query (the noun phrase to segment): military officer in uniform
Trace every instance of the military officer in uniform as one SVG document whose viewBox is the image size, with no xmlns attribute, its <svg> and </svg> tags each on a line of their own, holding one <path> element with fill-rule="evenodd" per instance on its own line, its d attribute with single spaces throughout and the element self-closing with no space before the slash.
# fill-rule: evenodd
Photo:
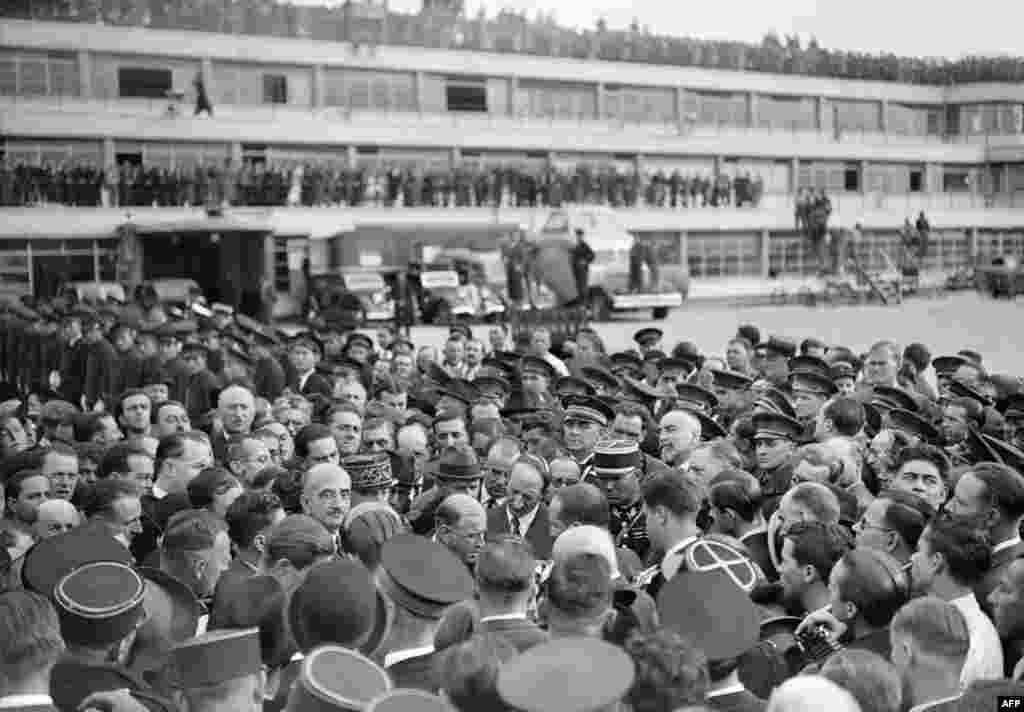
<svg viewBox="0 0 1024 712">
<path fill-rule="evenodd" d="M 563 442 L 580 469 L 582 481 L 587 481 L 593 470 L 594 447 L 603 436 L 614 416 L 613 410 L 604 402 L 594 397 L 578 396 L 570 396 L 565 399 L 563 423 Z"/>
<path fill-rule="evenodd" d="M 260 652 L 259 630 L 255 628 L 237 630 L 221 630 L 203 634 L 176 645 L 170 654 L 177 684 L 191 712 L 220 712 L 224 710 L 262 710 L 266 683 Z"/>
<path fill-rule="evenodd" d="M 393 690 L 393 684 L 387 672 L 370 659 L 355 651 L 335 645 L 325 645 L 312 650 L 303 660 L 299 677 L 290 694 L 287 708 L 292 712 L 325 712 L 329 710 L 365 710 L 368 704 Z M 434 709 L 416 706 L 411 709 Z"/>
<path fill-rule="evenodd" d="M 549 390 L 556 375 L 555 369 L 544 359 L 536 356 L 528 355 L 521 359 L 519 369 L 522 386 L 523 406 L 537 408 L 551 408 L 556 404 L 556 400 Z"/>
<path fill-rule="evenodd" d="M 768 517 L 775 509 L 782 496 L 790 487 L 793 473 L 789 462 L 790 456 L 803 436 L 804 426 L 800 421 L 781 413 L 769 412 L 760 412 L 753 415 L 752 420 L 755 431 L 753 436 L 757 465 L 754 475 L 758 478 L 764 498 L 765 516 Z"/>
<path fill-rule="evenodd" d="M 592 481 L 603 491 L 609 503 L 611 511 L 610 530 L 616 545 L 630 549 L 643 561 L 648 553 L 650 546 L 640 489 L 638 473 L 642 465 L 642 455 L 636 442 L 623 440 L 602 440 L 594 448 Z"/>
<path fill-rule="evenodd" d="M 651 351 L 658 351 L 662 350 L 662 342 L 664 335 L 663 330 L 653 327 L 649 327 L 638 330 L 633 337 L 634 341 L 638 346 L 642 356 Z"/>
</svg>

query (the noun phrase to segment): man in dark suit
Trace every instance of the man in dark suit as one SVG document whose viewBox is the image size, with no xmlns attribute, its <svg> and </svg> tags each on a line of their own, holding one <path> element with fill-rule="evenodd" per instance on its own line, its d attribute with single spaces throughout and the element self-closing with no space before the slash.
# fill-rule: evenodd
<svg viewBox="0 0 1024 712">
<path fill-rule="evenodd" d="M 759 566 L 767 579 L 771 581 L 777 580 L 778 576 L 770 555 L 767 529 L 762 512 L 763 500 L 759 483 L 752 475 L 737 469 L 721 473 L 711 480 L 709 493 L 711 528 L 713 532 L 733 537 L 744 544 L 752 561 Z"/>
<path fill-rule="evenodd" d="M 4 684 L 0 691 L 0 708 L 20 712 L 57 712 L 49 693 L 51 672 L 64 650 L 57 612 L 45 597 L 33 592 L 18 590 L 0 594 L 0 669 L 4 670 Z M 30 640 L 34 642 L 27 658 L 24 642 Z"/>
<path fill-rule="evenodd" d="M 480 618 L 477 632 L 496 634 L 505 637 L 520 653 L 549 639 L 548 634 L 527 618 L 527 610 L 535 590 L 536 561 L 525 542 L 510 539 L 488 544 L 479 556 L 475 572 L 478 591 Z"/>
<path fill-rule="evenodd" d="M 87 310 L 77 310 L 65 316 L 61 323 L 62 347 L 60 351 L 59 367 L 60 391 L 66 400 L 80 407 L 85 385 L 88 347 L 83 340 L 83 320 L 92 318 L 92 313 Z"/>
<path fill-rule="evenodd" d="M 510 476 L 507 497 L 502 505 L 491 509 L 487 515 L 487 536 L 492 539 L 511 534 L 529 543 L 536 558 L 544 560 L 549 559 L 553 542 L 549 521 L 547 506 L 543 502 L 544 480 L 540 470 L 543 464 L 535 458 L 523 455 L 513 467 Z"/>
<path fill-rule="evenodd" d="M 311 334 L 299 334 L 292 342 L 289 349 L 289 359 L 292 366 L 292 374 L 287 385 L 293 392 L 306 396 L 316 393 L 320 394 L 327 398 L 332 396 L 332 387 L 330 382 L 327 378 L 316 371 L 316 366 L 322 354 L 322 347 L 316 338 Z"/>
<path fill-rule="evenodd" d="M 85 346 L 85 376 L 83 391 L 86 406 L 92 408 L 98 403 L 103 403 L 106 408 L 112 407 L 114 398 L 118 395 L 119 378 L 118 371 L 120 359 L 115 349 L 103 334 L 101 320 L 98 314 L 93 313 L 82 319 L 83 331 L 83 342 Z"/>
</svg>

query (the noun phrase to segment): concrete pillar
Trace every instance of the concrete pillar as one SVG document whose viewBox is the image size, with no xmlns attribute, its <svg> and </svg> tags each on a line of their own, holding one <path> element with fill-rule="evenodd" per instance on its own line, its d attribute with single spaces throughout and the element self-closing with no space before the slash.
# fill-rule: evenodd
<svg viewBox="0 0 1024 712">
<path fill-rule="evenodd" d="M 684 88 L 677 86 L 674 91 L 675 95 L 675 117 L 678 129 L 681 132 L 685 131 L 687 123 L 685 101 L 686 96 Z"/>
<path fill-rule="evenodd" d="M 421 70 L 414 73 L 414 105 L 418 113 L 423 113 L 423 96 L 424 74 Z"/>
<path fill-rule="evenodd" d="M 507 115 L 511 117 L 515 117 L 517 112 L 519 88 L 519 80 L 518 76 L 511 76 L 508 80 L 508 108 Z"/>
<path fill-rule="evenodd" d="M 461 148 L 456 146 L 451 148 L 449 152 L 449 158 L 451 168 L 456 168 L 461 165 L 462 161 L 462 157 Z"/>
<path fill-rule="evenodd" d="M 210 97 L 211 101 L 216 101 L 216 95 L 214 81 L 213 63 L 211 59 L 207 58 L 202 58 L 200 68 L 200 74 L 207 91 L 207 95 Z"/>
<path fill-rule="evenodd" d="M 799 179 L 800 159 L 795 157 L 791 159 L 790 165 L 790 169 L 789 192 L 794 194 L 797 192 L 799 184 Z"/>
<path fill-rule="evenodd" d="M 760 275 L 762 279 L 768 279 L 770 274 L 770 234 L 768 230 L 762 230 L 760 234 L 759 246 L 760 250 Z"/>
<path fill-rule="evenodd" d="M 605 89 L 603 83 L 598 83 L 595 85 L 596 99 L 596 111 L 598 120 L 605 118 Z"/>
<path fill-rule="evenodd" d="M 884 99 L 879 101 L 879 130 L 883 133 L 888 133 L 888 101 Z"/>
<path fill-rule="evenodd" d="M 683 230 L 679 234 L 680 264 L 686 266 L 688 271 L 688 247 L 689 243 L 687 231 Z"/>
<path fill-rule="evenodd" d="M 113 138 L 108 137 L 103 139 L 102 146 L 102 159 L 104 167 L 104 170 L 109 171 L 116 168 L 116 148 Z"/>
<path fill-rule="evenodd" d="M 346 155 L 347 167 L 349 170 L 353 170 L 357 167 L 358 159 L 358 151 L 357 147 L 353 145 L 349 145 L 346 149 Z"/>
<path fill-rule="evenodd" d="M 826 98 L 820 96 L 815 97 L 816 119 L 816 129 L 820 132 L 825 132 L 827 124 L 826 113 L 828 108 Z"/>
<path fill-rule="evenodd" d="M 93 85 L 92 60 L 91 53 L 86 50 L 78 50 L 76 56 L 79 79 L 79 97 L 89 99 L 93 98 Z"/>
<path fill-rule="evenodd" d="M 241 141 L 232 141 L 229 146 L 229 156 L 232 166 L 239 167 L 242 165 L 244 158 L 244 153 Z"/>
<path fill-rule="evenodd" d="M 324 69 L 323 65 L 318 64 L 313 66 L 312 71 L 312 88 L 311 105 L 313 109 L 318 109 L 322 108 L 326 105 L 325 84 Z"/>
<path fill-rule="evenodd" d="M 859 168 L 860 175 L 859 186 L 860 188 L 859 193 L 864 196 L 868 191 L 867 182 L 868 167 L 869 165 L 867 161 L 859 161 Z"/>
<path fill-rule="evenodd" d="M 757 96 L 755 92 L 748 92 L 746 97 L 747 111 L 747 124 L 748 128 L 756 128 L 758 124 Z"/>
<path fill-rule="evenodd" d="M 716 178 L 721 175 L 724 163 L 724 157 L 720 155 L 716 155 L 714 158 L 713 169 L 714 177 Z"/>
<path fill-rule="evenodd" d="M 969 253 L 972 262 L 976 262 L 979 254 L 979 236 L 977 227 L 971 227 L 968 231 Z"/>
</svg>

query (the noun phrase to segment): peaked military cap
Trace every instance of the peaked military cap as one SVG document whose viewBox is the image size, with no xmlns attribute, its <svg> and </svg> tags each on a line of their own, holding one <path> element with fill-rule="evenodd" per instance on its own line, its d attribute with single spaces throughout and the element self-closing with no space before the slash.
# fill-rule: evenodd
<svg viewBox="0 0 1024 712">
<path fill-rule="evenodd" d="M 439 619 L 448 606 L 471 597 L 474 590 L 474 582 L 467 568 L 451 551 L 439 543 L 415 534 L 401 534 L 388 540 L 381 549 L 381 570 L 380 583 L 384 590 L 395 604 L 424 618 Z"/>
<path fill-rule="evenodd" d="M 382 489 L 393 486 L 394 480 L 392 473 L 390 458 L 386 453 L 374 453 L 372 454 L 358 454 L 345 457 L 342 462 L 342 466 L 349 475 L 351 479 L 353 489 L 359 491 Z"/>
<path fill-rule="evenodd" d="M 111 562 L 131 566 L 133 559 L 128 549 L 111 535 L 101 524 L 89 522 L 71 531 L 40 541 L 27 552 L 23 563 L 22 578 L 25 588 L 48 597 L 52 597 L 54 589 L 65 575 L 87 564 L 99 562 Z"/>
<path fill-rule="evenodd" d="M 611 372 L 606 369 L 599 366 L 584 366 L 581 370 L 581 374 L 585 380 L 596 386 L 602 387 L 607 390 L 614 390 L 620 387 L 619 381 Z"/>
<path fill-rule="evenodd" d="M 613 353 L 610 357 L 610 369 L 613 374 L 617 374 L 621 371 L 627 371 L 634 375 L 640 375 L 643 371 L 643 360 L 636 352 L 625 351 Z"/>
<path fill-rule="evenodd" d="M 691 562 L 688 556 L 686 565 L 663 586 L 657 597 L 657 605 L 661 624 L 687 638 L 704 651 L 710 661 L 722 661 L 737 657 L 748 650 L 757 642 L 759 634 L 759 618 L 757 610 L 748 593 L 757 579 L 757 573 L 748 559 L 729 547 L 712 540 L 699 540 L 693 545 L 704 550 L 693 553 L 701 559 Z"/>
<path fill-rule="evenodd" d="M 839 361 L 832 364 L 830 368 L 830 376 L 833 382 L 848 378 L 855 381 L 857 377 L 857 371 L 853 365 L 845 361 Z"/>
<path fill-rule="evenodd" d="M 889 411 L 886 422 L 890 429 L 898 431 L 932 445 L 939 445 L 939 432 L 936 427 L 914 412 L 896 408 Z"/>
<path fill-rule="evenodd" d="M 900 388 L 885 386 L 875 386 L 870 399 L 871 404 L 883 411 L 894 409 L 901 409 L 913 412 L 917 411 L 918 407 L 916 402 L 907 392 Z"/>
<path fill-rule="evenodd" d="M 555 394 L 560 397 L 570 395 L 594 396 L 596 392 L 595 388 L 589 383 L 583 379 L 572 376 L 565 376 L 560 378 L 555 382 L 554 389 Z"/>
<path fill-rule="evenodd" d="M 172 650 L 171 656 L 177 683 L 183 688 L 201 688 L 260 673 L 262 669 L 260 650 L 259 631 L 256 627 L 238 630 L 228 629 L 213 631 L 179 643 Z"/>
<path fill-rule="evenodd" d="M 454 708 L 441 697 L 422 690 L 402 688 L 389 691 L 372 700 L 365 708 L 365 712 L 455 712 Z"/>
<path fill-rule="evenodd" d="M 141 577 L 129 566 L 123 563 L 101 561 L 82 565 L 64 576 L 54 588 L 53 597 L 61 622 L 61 634 L 68 643 L 99 647 L 111 645 L 123 639 L 135 629 L 143 614 L 145 585 Z"/>
<path fill-rule="evenodd" d="M 728 433 L 719 423 L 706 413 L 698 410 L 687 409 L 687 412 L 691 413 L 700 422 L 701 428 L 701 441 L 706 442 L 726 437 Z"/>
<path fill-rule="evenodd" d="M 642 465 L 643 460 L 637 442 L 625 440 L 605 440 L 597 443 L 594 448 L 593 465 L 595 474 L 599 477 L 618 477 L 627 475 Z"/>
<path fill-rule="evenodd" d="M 955 397 L 972 399 L 984 406 L 988 406 L 993 403 L 987 396 L 958 379 L 952 378 L 948 383 L 947 388 L 951 395 Z"/>
<path fill-rule="evenodd" d="M 825 378 L 830 378 L 830 366 L 825 360 L 812 356 L 802 355 L 789 359 L 788 366 L 790 373 L 812 373 Z"/>
<path fill-rule="evenodd" d="M 790 339 L 778 336 L 771 336 L 768 340 L 756 345 L 754 350 L 763 350 L 768 353 L 779 355 L 789 359 L 795 355 L 797 348 L 795 343 Z"/>
<path fill-rule="evenodd" d="M 642 346 L 652 345 L 663 338 L 664 333 L 661 329 L 654 327 L 646 327 L 635 332 L 633 336 L 633 341 Z"/>
<path fill-rule="evenodd" d="M 642 357 L 642 362 L 645 364 L 651 363 L 657 366 L 668 357 L 666 355 L 663 351 L 656 349 L 651 349 L 644 353 Z"/>
<path fill-rule="evenodd" d="M 958 355 L 938 356 L 932 360 L 932 365 L 937 375 L 947 376 L 951 376 L 955 373 L 957 369 L 964 365 L 968 365 L 969 361 L 962 356 Z"/>
<path fill-rule="evenodd" d="M 998 458 L 997 462 L 1000 462 L 1024 474 L 1024 452 L 1003 440 L 986 434 L 981 434 L 981 438 L 985 441 L 989 448 L 997 454 Z"/>
<path fill-rule="evenodd" d="M 983 359 L 979 352 L 972 349 L 962 349 L 957 352 L 957 355 L 963 358 L 972 365 L 980 368 L 983 367 Z"/>
<path fill-rule="evenodd" d="M 521 358 L 519 366 L 520 373 L 534 373 L 545 377 L 550 381 L 554 380 L 557 374 L 553 366 L 546 360 L 540 357 L 530 355 L 526 355 Z"/>
<path fill-rule="evenodd" d="M 352 345 L 357 344 L 363 345 L 367 349 L 371 351 L 373 350 L 374 346 L 372 339 L 367 335 L 360 332 L 354 332 L 349 335 L 344 347 L 345 350 L 349 349 Z"/>
<path fill-rule="evenodd" d="M 687 407 L 694 410 L 707 413 L 716 407 L 719 402 L 717 396 L 710 391 L 698 385 L 689 383 L 677 383 L 676 388 L 677 394 L 675 398 L 677 404 L 683 407 Z"/>
<path fill-rule="evenodd" d="M 438 476 L 443 480 L 468 481 L 474 481 L 482 478 L 479 461 L 474 451 L 468 447 L 449 447 L 441 454 L 438 465 Z"/>
<path fill-rule="evenodd" d="M 748 389 L 753 382 L 754 379 L 743 374 L 728 370 L 712 369 L 710 371 L 715 386 L 724 390 L 737 391 L 742 391 Z"/>
<path fill-rule="evenodd" d="M 669 372 L 679 372 L 687 374 L 691 373 L 697 369 L 697 364 L 690 360 L 674 357 L 662 358 L 658 363 L 658 373 L 663 374 Z"/>
<path fill-rule="evenodd" d="M 386 671 L 371 660 L 357 652 L 336 645 L 326 645 L 317 648 L 304 657 L 298 678 L 289 696 L 288 709 L 292 712 L 327 712 L 331 710 L 361 712 L 375 698 L 392 689 L 393 685 Z"/>
<path fill-rule="evenodd" d="M 511 386 L 507 380 L 497 375 L 483 375 L 473 379 L 472 384 L 482 396 L 494 398 L 501 398 L 507 396 L 511 390 Z"/>
<path fill-rule="evenodd" d="M 770 387 L 765 389 L 759 394 L 754 403 L 755 411 L 759 410 L 780 413 L 792 418 L 796 417 L 795 411 L 787 396 L 781 391 L 773 387 Z"/>
<path fill-rule="evenodd" d="M 440 395 L 449 397 L 460 401 L 468 406 L 474 402 L 480 397 L 480 393 L 472 383 L 463 379 L 451 379 L 439 392 Z"/>
<path fill-rule="evenodd" d="M 767 438 L 791 440 L 795 442 L 801 440 L 805 426 L 797 420 L 781 413 L 771 412 L 757 412 L 751 417 L 755 429 L 754 440 Z"/>
<path fill-rule="evenodd" d="M 702 366 L 704 359 L 699 349 L 696 344 L 690 341 L 684 341 L 676 344 L 672 350 L 672 357 L 693 363 L 696 369 Z"/>
<path fill-rule="evenodd" d="M 570 637 L 553 640 L 533 647 L 502 665 L 498 674 L 497 689 L 502 700 L 513 708 L 525 712 L 594 712 L 604 709 L 620 700 L 631 687 L 635 678 L 634 664 L 628 654 L 619 647 L 595 638 Z"/>
<path fill-rule="evenodd" d="M 601 400 L 588 396 L 571 395 L 564 398 L 564 420 L 573 419 L 596 423 L 606 428 L 614 416 L 613 410 Z"/>
<path fill-rule="evenodd" d="M 834 382 L 827 369 L 824 374 L 814 371 L 804 371 L 790 372 L 789 379 L 790 388 L 794 391 L 800 390 L 819 394 L 825 396 L 830 396 L 836 392 L 836 388 Z"/>
</svg>

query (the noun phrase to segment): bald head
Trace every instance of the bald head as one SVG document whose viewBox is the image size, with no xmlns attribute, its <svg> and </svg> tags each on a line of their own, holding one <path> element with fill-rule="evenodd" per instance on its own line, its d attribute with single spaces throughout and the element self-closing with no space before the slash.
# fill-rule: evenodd
<svg viewBox="0 0 1024 712">
<path fill-rule="evenodd" d="M 435 516 L 437 527 L 437 539 L 472 569 L 476 564 L 477 559 L 483 547 L 487 526 L 485 509 L 478 501 L 469 495 L 459 493 L 448 496 L 437 509 Z"/>
<path fill-rule="evenodd" d="M 314 466 L 308 470 L 303 479 L 302 505 L 304 513 L 316 519 L 333 533 L 340 529 L 351 506 L 351 479 L 347 472 L 338 465 L 323 463 Z"/>
<path fill-rule="evenodd" d="M 827 708 L 830 712 L 861 712 L 859 704 L 849 692 L 824 677 L 813 675 L 800 675 L 786 681 L 773 691 L 766 712 L 817 712 Z"/>
<path fill-rule="evenodd" d="M 255 399 L 251 391 L 243 386 L 237 385 L 231 385 L 222 390 L 218 398 L 218 413 L 224 426 L 225 431 L 230 434 L 246 433 L 250 431 L 255 415 Z"/>
<path fill-rule="evenodd" d="M 459 521 L 466 517 L 471 517 L 475 515 L 486 517 L 486 513 L 484 508 L 480 502 L 471 496 L 463 493 L 457 493 L 449 496 L 443 501 L 438 510 L 437 516 L 442 519 L 446 519 L 448 514 L 453 518 L 452 523 L 457 526 Z"/>
<path fill-rule="evenodd" d="M 33 530 L 38 538 L 43 539 L 64 533 L 78 526 L 79 522 L 79 515 L 77 510 L 70 502 L 60 499 L 50 499 L 42 503 L 37 510 L 37 518 L 33 525 Z"/>
<path fill-rule="evenodd" d="M 682 465 L 701 441 L 701 426 L 699 420 L 690 413 L 682 410 L 673 410 L 663 416 L 659 424 L 659 445 L 663 461 L 673 466 Z"/>
<path fill-rule="evenodd" d="M 564 561 L 578 554 L 592 554 L 600 556 L 608 562 L 613 580 L 618 577 L 619 572 L 615 545 L 609 532 L 604 528 L 592 525 L 579 525 L 566 530 L 558 536 L 554 543 L 552 551 L 552 558 L 554 562 Z"/>
</svg>

